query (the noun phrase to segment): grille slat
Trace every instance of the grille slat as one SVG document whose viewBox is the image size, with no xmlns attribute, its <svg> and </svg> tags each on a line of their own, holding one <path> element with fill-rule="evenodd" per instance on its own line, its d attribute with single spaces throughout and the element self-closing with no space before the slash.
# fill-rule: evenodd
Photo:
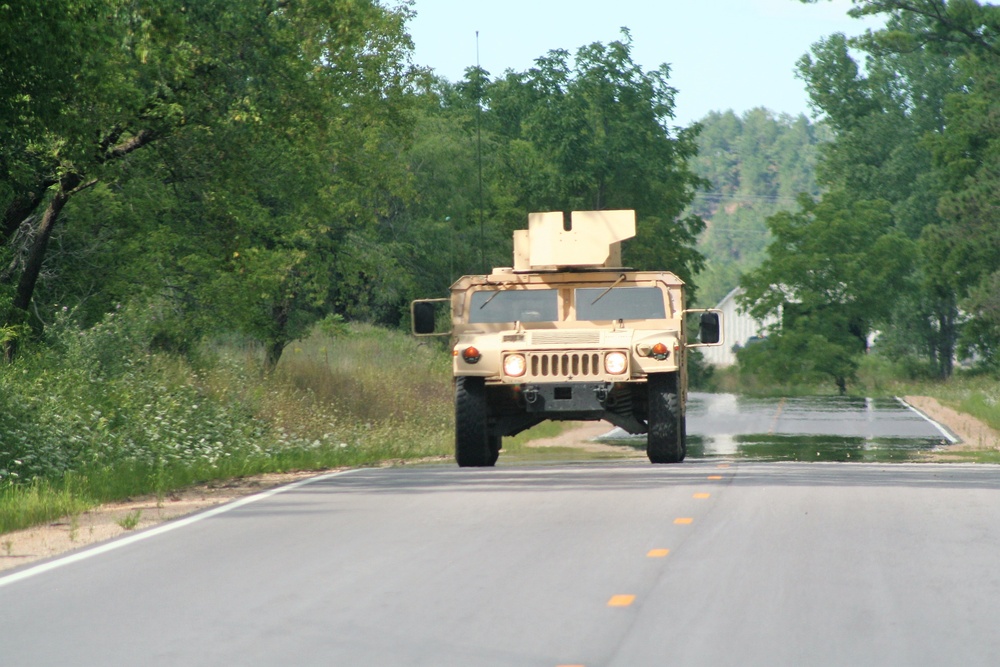
<svg viewBox="0 0 1000 667">
<path fill-rule="evenodd" d="M 528 353 L 527 374 L 525 381 L 540 380 L 557 380 L 567 378 L 597 378 L 602 376 L 601 354 L 596 352 L 584 352 L 538 352 Z"/>
</svg>

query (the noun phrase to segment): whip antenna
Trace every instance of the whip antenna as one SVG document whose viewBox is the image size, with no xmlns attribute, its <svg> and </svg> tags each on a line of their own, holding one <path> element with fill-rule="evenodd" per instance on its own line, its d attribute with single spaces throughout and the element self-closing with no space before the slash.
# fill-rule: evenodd
<svg viewBox="0 0 1000 667">
<path fill-rule="evenodd" d="M 476 34 L 476 69 L 479 82 L 477 89 L 477 112 L 476 117 L 477 139 L 478 194 L 479 204 L 480 250 L 483 274 L 487 274 L 487 269 L 485 257 L 484 207 L 482 164 L 482 142 L 481 127 L 482 105 L 482 93 L 483 89 L 482 72 L 480 65 L 479 46 L 479 32 L 477 29 Z"/>
</svg>

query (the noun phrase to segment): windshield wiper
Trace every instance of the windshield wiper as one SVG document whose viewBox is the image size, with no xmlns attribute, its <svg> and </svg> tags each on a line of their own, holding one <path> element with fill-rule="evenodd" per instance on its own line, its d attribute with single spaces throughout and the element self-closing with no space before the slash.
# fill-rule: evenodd
<svg viewBox="0 0 1000 667">
<path fill-rule="evenodd" d="M 592 301 L 590 305 L 592 306 L 594 305 L 613 289 L 626 279 L 626 274 L 621 274 L 618 280 L 610 286 L 599 295 Z"/>
<path fill-rule="evenodd" d="M 480 305 L 479 309 L 483 309 L 500 293 L 505 290 L 501 289 L 497 289 L 484 303 Z"/>
</svg>

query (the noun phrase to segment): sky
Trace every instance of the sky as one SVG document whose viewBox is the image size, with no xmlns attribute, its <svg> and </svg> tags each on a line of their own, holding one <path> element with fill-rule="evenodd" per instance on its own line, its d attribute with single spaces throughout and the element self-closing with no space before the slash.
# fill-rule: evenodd
<svg viewBox="0 0 1000 667">
<path fill-rule="evenodd" d="M 816 4 L 803 4 L 798 0 L 510 0 L 487 2 L 480 0 L 415 0 L 412 7 L 417 14 L 408 27 L 415 44 L 414 64 L 428 66 L 452 82 L 463 78 L 465 69 L 476 64 L 478 39 L 479 64 L 495 78 L 509 69 L 525 71 L 551 49 L 565 49 L 573 53 L 582 45 L 619 40 L 621 26 L 632 31 L 632 59 L 648 71 L 666 62 L 671 68 L 670 84 L 677 89 L 675 124 L 685 126 L 713 111 L 732 110 L 740 114 L 761 105 L 777 113 L 812 116 L 803 82 L 795 77 L 795 63 L 817 40 L 839 31 L 852 36 L 878 25 L 874 19 L 864 22 L 846 16 L 851 0 L 822 0 Z"/>
</svg>

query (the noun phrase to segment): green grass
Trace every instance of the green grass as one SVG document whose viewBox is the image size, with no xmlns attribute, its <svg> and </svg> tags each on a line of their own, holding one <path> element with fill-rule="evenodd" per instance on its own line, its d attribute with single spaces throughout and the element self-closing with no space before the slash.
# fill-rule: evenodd
<svg viewBox="0 0 1000 667">
<path fill-rule="evenodd" d="M 251 346 L 213 345 L 200 352 L 196 365 L 175 356 L 150 352 L 129 322 L 112 323 L 86 332 L 69 329 L 44 350 L 27 351 L 14 365 L 0 368 L 0 534 L 77 514 L 98 504 L 148 494 L 164 494 L 193 484 L 270 472 L 317 470 L 450 455 L 453 435 L 450 360 L 442 348 L 423 345 L 402 333 L 358 325 L 347 326 L 336 336 L 318 334 L 287 349 L 275 373 L 266 378 L 260 371 L 261 352 Z"/>
<path fill-rule="evenodd" d="M 75 516 L 91 508 L 93 504 L 80 496 L 75 490 L 62 485 L 54 486 L 47 482 L 41 481 L 26 485 L 16 486 L 8 485 L 0 490 L 0 534 L 48 522 L 64 516 Z"/>
<path fill-rule="evenodd" d="M 134 530 L 139 524 L 141 517 L 141 510 L 137 509 L 127 514 L 118 520 L 117 522 L 120 527 L 127 531 Z"/>
</svg>

